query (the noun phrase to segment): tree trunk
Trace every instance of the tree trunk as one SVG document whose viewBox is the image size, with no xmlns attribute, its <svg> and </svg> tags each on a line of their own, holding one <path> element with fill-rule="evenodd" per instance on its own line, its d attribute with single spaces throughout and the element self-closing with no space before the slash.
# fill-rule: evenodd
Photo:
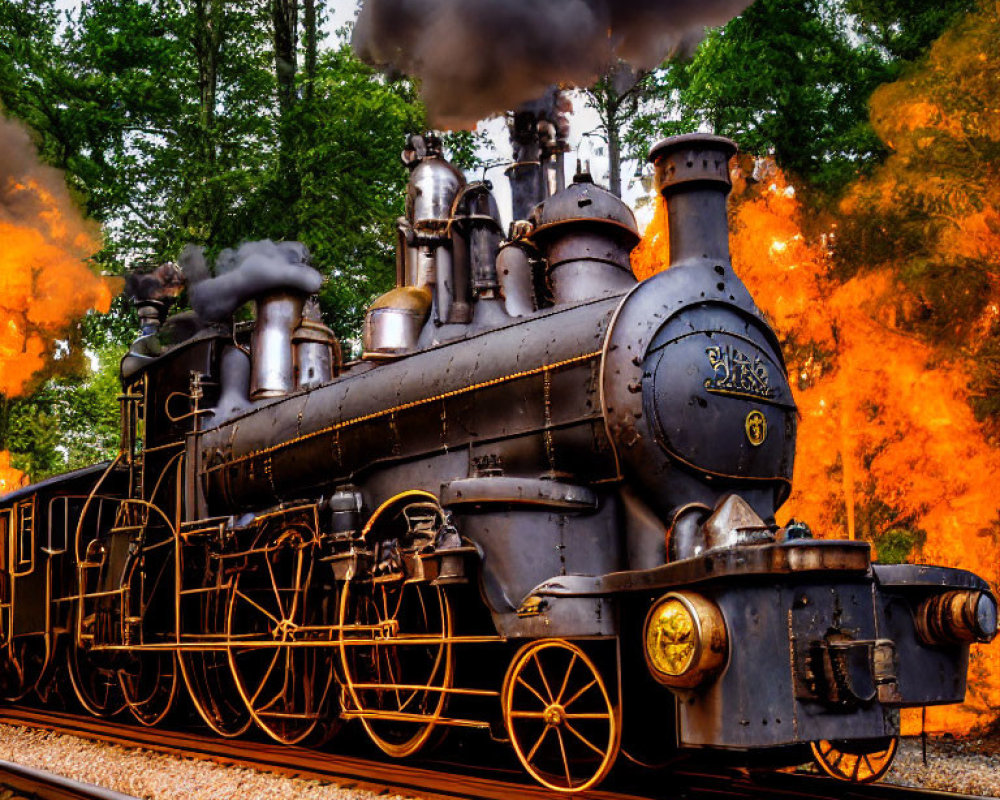
<svg viewBox="0 0 1000 800">
<path fill-rule="evenodd" d="M 609 189 L 614 195 L 621 197 L 622 190 L 621 183 L 621 144 L 618 115 L 618 105 L 610 102 L 607 109 L 606 129 L 607 135 L 609 166 Z"/>
<path fill-rule="evenodd" d="M 305 97 L 306 101 L 312 101 L 314 96 L 314 83 L 316 76 L 317 48 L 317 29 L 316 0 L 304 0 L 304 16 L 305 60 Z"/>
<path fill-rule="evenodd" d="M 292 239 L 297 237 L 298 229 L 294 208 L 301 193 L 301 182 L 296 159 L 298 137 L 294 113 L 297 100 L 295 86 L 297 67 L 298 27 L 298 0 L 271 0 L 278 107 L 278 164 L 276 194 L 279 200 L 287 210 L 283 229 L 276 232 L 283 238 Z"/>
<path fill-rule="evenodd" d="M 193 44 L 198 73 L 199 103 L 199 143 L 202 165 L 202 185 L 214 186 L 212 180 L 217 170 L 216 114 L 218 75 L 218 60 L 224 35 L 223 0 L 193 0 L 192 9 L 194 20 Z M 191 216 L 202 224 L 208 223 L 201 235 L 206 241 L 210 239 L 215 225 L 210 222 L 219 214 L 218 190 L 208 187 L 201 196 L 202 204 L 192 204 Z"/>
</svg>

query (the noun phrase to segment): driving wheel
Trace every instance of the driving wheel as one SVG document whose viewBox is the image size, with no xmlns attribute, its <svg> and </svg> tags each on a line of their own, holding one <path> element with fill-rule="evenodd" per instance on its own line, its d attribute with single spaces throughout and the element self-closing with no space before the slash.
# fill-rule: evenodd
<svg viewBox="0 0 1000 800">
<path fill-rule="evenodd" d="M 284 744 L 301 742 L 328 717 L 328 703 L 333 676 L 333 642 L 329 627 L 324 628 L 329 598 L 334 596 L 333 586 L 324 586 L 316 566 L 318 539 L 307 525 L 289 525 L 278 531 L 264 529 L 248 552 L 246 566 L 234 577 L 227 615 L 227 655 L 236 687 L 253 720 L 271 737 Z"/>
<path fill-rule="evenodd" d="M 425 746 L 443 714 L 453 677 L 453 657 L 451 645 L 452 617 L 447 598 L 441 588 L 407 580 L 400 573 L 345 585 L 340 603 L 341 661 L 348 706 L 353 708 L 373 742 L 391 757 L 411 756 Z"/>
</svg>

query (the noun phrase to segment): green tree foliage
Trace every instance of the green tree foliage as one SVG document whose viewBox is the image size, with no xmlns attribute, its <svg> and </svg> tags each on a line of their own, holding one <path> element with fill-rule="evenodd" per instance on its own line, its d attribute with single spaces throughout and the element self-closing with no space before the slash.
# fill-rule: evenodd
<svg viewBox="0 0 1000 800">
<path fill-rule="evenodd" d="M 89 215 L 104 224 L 105 246 L 96 259 L 99 268 L 117 274 L 174 259 L 188 241 L 206 246 L 210 255 L 253 238 L 302 239 L 313 251 L 314 264 L 329 276 L 321 298 L 328 322 L 344 337 L 356 336 L 364 304 L 393 283 L 393 221 L 402 211 L 406 171 L 399 158 L 407 132 L 422 128 L 425 116 L 409 82 L 384 78 L 356 60 L 346 46 L 324 51 L 321 46 L 324 5 L 317 0 L 270 0 L 258 3 L 233 3 L 222 0 L 84 0 L 73 12 L 60 14 L 54 0 L 0 0 L 0 103 L 5 113 L 25 121 L 34 131 L 44 160 L 66 171 L 67 181 Z M 91 444 L 104 448 L 109 430 L 87 429 L 111 420 L 117 393 L 102 382 L 114 371 L 108 354 L 122 351 L 137 329 L 127 303 L 119 300 L 110 315 L 90 317 L 66 339 L 72 353 L 36 379 L 32 396 L 10 401 L 0 423 L 2 438 L 36 479 L 70 463 Z M 101 368 L 89 378 L 83 351 L 99 354 Z M 63 431 L 57 448 L 46 431 Z M 87 406 L 98 395 L 103 398 L 102 410 Z M 73 407 L 87 408 L 87 414 L 70 414 Z"/>
<path fill-rule="evenodd" d="M 358 62 L 346 45 L 319 55 L 313 102 L 299 110 L 297 119 L 301 127 L 309 131 L 310 146 L 300 153 L 301 197 L 293 210 L 299 237 L 312 251 L 314 263 L 329 277 L 320 294 L 326 319 L 343 338 L 357 337 L 364 308 L 376 295 L 391 288 L 395 281 L 394 220 L 404 212 L 404 195 L 408 175 L 400 157 L 406 134 L 424 126 L 424 115 L 410 83 L 390 81 Z"/>
<path fill-rule="evenodd" d="M 845 10 L 852 15 L 857 29 L 867 40 L 884 49 L 893 63 L 902 64 L 915 60 L 923 55 L 931 44 L 963 14 L 972 11 L 976 5 L 975 0 L 847 0 Z"/>
<path fill-rule="evenodd" d="M 706 126 L 718 133 L 735 138 L 744 150 L 760 154 L 773 152 L 780 166 L 823 189 L 834 189 L 852 178 L 860 166 L 877 161 L 884 151 L 868 122 L 867 101 L 873 89 L 886 79 L 886 63 L 879 48 L 852 35 L 842 18 L 823 0 L 760 0 L 724 27 L 712 30 L 690 61 L 669 65 L 661 87 L 669 91 L 681 122 L 663 127 L 673 132 Z"/>
<path fill-rule="evenodd" d="M 772 153 L 780 166 L 813 189 L 814 200 L 836 195 L 859 173 L 882 161 L 888 151 L 869 123 L 868 101 L 876 87 L 895 78 L 909 63 L 925 54 L 931 43 L 973 5 L 975 0 L 890 0 L 758 0 L 726 25 L 712 30 L 691 56 L 674 59 L 646 76 L 625 97 L 627 103 L 619 112 L 613 72 L 591 89 L 592 104 L 599 110 L 605 130 L 609 119 L 616 120 L 623 158 L 644 159 L 650 145 L 663 136 L 706 128 L 735 139 L 745 151 L 761 155 Z M 612 153 L 615 135 L 602 131 Z"/>
</svg>

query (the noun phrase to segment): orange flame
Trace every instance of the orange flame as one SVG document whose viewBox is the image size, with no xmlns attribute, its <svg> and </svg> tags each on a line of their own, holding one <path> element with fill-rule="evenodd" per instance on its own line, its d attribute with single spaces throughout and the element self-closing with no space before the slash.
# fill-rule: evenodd
<svg viewBox="0 0 1000 800">
<path fill-rule="evenodd" d="M 654 215 L 645 230 L 641 241 L 631 252 L 630 259 L 633 272 L 638 280 L 643 280 L 666 268 L 669 263 L 669 233 L 666 200 L 658 194 L 655 201 L 655 208 Z"/>
<path fill-rule="evenodd" d="M 0 495 L 5 494 L 19 488 L 27 483 L 27 476 L 19 470 L 10 465 L 10 454 L 5 451 L 0 451 Z"/>
<path fill-rule="evenodd" d="M 32 376 L 45 366 L 70 324 L 90 309 L 107 312 L 112 299 L 111 285 L 88 269 L 86 262 L 101 246 L 97 226 L 84 219 L 69 196 L 62 173 L 41 164 L 27 132 L 19 124 L 0 118 L 0 366 L 0 393 L 9 397 L 24 393 Z M 0 491 L 10 488 L 23 477 L 10 466 L 8 454 L 0 452 Z"/>
</svg>

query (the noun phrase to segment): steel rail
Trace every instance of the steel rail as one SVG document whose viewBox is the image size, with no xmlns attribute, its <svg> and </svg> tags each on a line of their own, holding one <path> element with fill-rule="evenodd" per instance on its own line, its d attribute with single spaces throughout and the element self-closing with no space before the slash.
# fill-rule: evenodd
<svg viewBox="0 0 1000 800">
<path fill-rule="evenodd" d="M 562 796 L 526 780 L 520 773 L 471 764 L 387 761 L 257 741 L 221 738 L 193 732 L 141 727 L 80 715 L 21 707 L 0 708 L 0 723 L 38 728 L 99 741 L 284 775 L 328 782 L 350 789 L 417 795 L 426 800 L 551 800 Z M 662 800 L 682 797 L 686 800 L 919 800 L 982 800 L 982 797 L 886 784 L 850 784 L 810 774 L 724 768 L 717 771 L 687 767 L 673 771 L 650 771 L 631 776 L 623 787 L 590 790 L 570 796 L 582 800 Z M 28 789 L 45 800 L 134 800 L 128 796 L 103 790 L 104 794 L 41 794 L 38 790 Z M 6 762 L 0 761 L 0 783 L 3 779 Z"/>
<path fill-rule="evenodd" d="M 133 796 L 106 789 L 95 785 L 72 780 L 56 774 L 4 760 L 0 760 L 0 786 L 28 794 L 40 800 L 139 800 Z"/>
</svg>

